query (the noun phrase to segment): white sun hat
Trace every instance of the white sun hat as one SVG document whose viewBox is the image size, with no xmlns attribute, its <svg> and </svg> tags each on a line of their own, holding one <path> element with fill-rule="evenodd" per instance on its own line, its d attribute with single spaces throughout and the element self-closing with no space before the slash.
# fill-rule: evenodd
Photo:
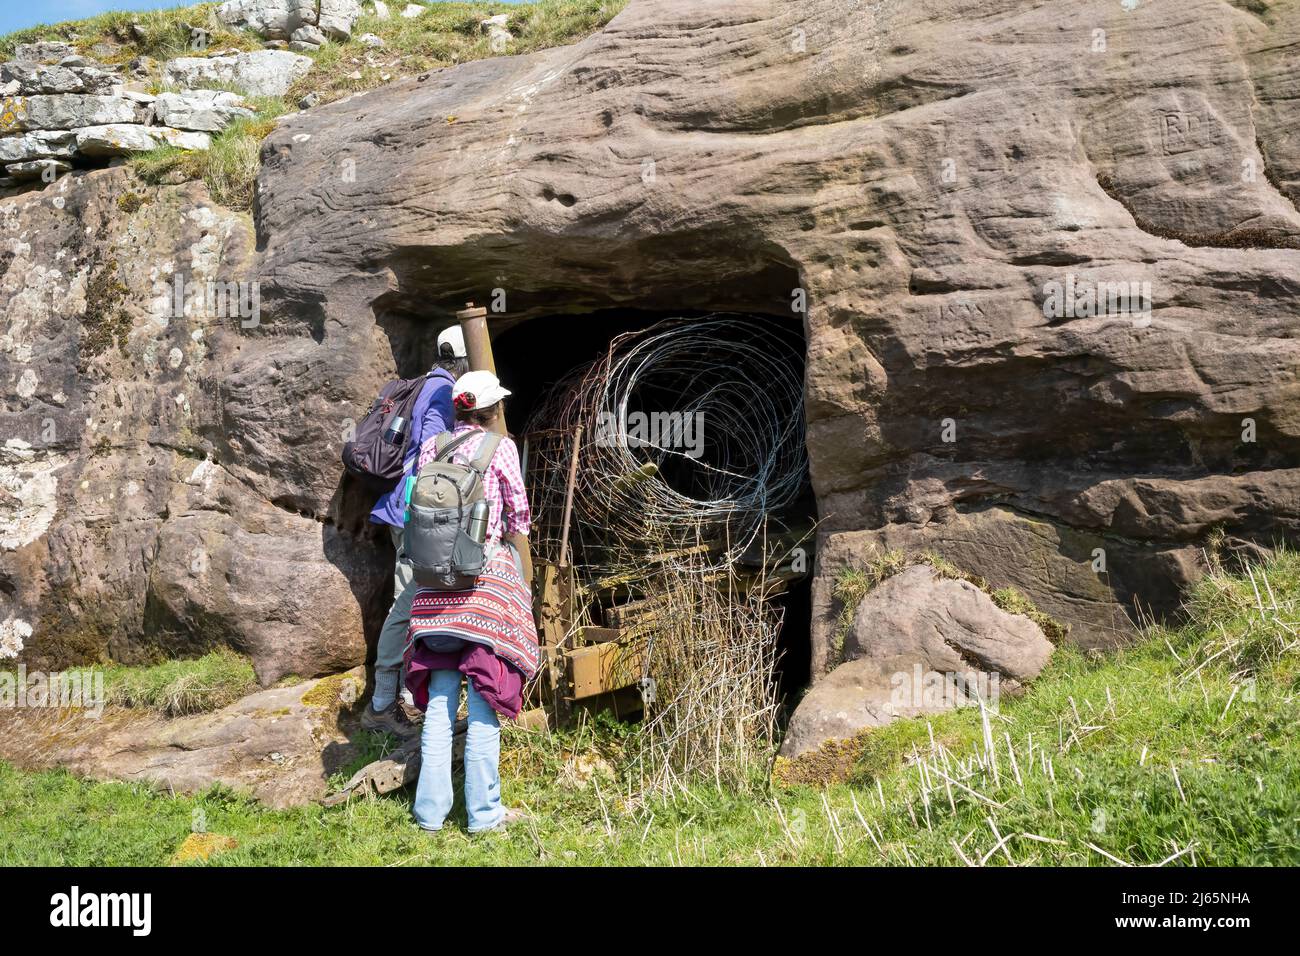
<svg viewBox="0 0 1300 956">
<path fill-rule="evenodd" d="M 460 325 L 456 324 L 449 327 L 440 332 L 437 338 L 438 351 L 441 355 L 443 344 L 450 344 L 455 358 L 467 358 L 467 352 L 464 340 L 463 331 Z"/>
<path fill-rule="evenodd" d="M 486 371 L 471 371 L 457 379 L 453 386 L 453 403 L 457 409 L 481 409 L 490 408 L 512 393 L 508 390 L 502 387 L 498 379 L 493 373 Z"/>
</svg>

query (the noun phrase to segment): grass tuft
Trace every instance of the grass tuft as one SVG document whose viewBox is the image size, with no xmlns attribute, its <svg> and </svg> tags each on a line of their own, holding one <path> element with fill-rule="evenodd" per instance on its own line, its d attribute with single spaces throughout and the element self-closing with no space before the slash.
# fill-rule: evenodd
<svg viewBox="0 0 1300 956">
<path fill-rule="evenodd" d="M 116 666 L 108 668 L 105 678 L 106 703 L 127 707 L 148 709 L 170 717 L 208 712 L 219 709 L 256 690 L 257 686 L 251 662 L 228 649 L 219 649 L 199 658 L 188 660 L 174 660 L 147 667 Z"/>
</svg>

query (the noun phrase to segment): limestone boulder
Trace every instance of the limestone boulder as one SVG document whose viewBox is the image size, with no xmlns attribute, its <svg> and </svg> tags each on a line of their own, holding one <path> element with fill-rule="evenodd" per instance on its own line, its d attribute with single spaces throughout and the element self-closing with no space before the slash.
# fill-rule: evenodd
<svg viewBox="0 0 1300 956">
<path fill-rule="evenodd" d="M 0 163 L 26 162 L 35 159 L 54 157 L 65 158 L 72 156 L 76 148 L 76 134 L 71 131 L 35 131 L 18 135 L 0 136 Z"/>
<path fill-rule="evenodd" d="M 297 29 L 305 24 L 315 24 L 317 15 L 317 0 L 228 0 L 217 7 L 216 14 L 221 21 L 230 26 L 249 29 L 271 39 L 286 39 Z"/>
<path fill-rule="evenodd" d="M 245 106 L 243 98 L 231 92 L 210 90 L 188 90 L 178 93 L 167 92 L 158 95 L 153 104 L 154 116 L 159 123 L 178 129 L 207 132 L 218 132 L 238 118 L 251 118 L 255 115 L 253 110 Z"/>
<path fill-rule="evenodd" d="M 59 41 L 38 41 L 30 43 L 17 44 L 14 49 L 14 59 L 21 61 L 30 61 L 38 63 L 54 63 L 70 56 L 75 56 L 77 52 L 76 48 L 70 43 Z"/>
<path fill-rule="evenodd" d="M 107 94 L 121 80 L 114 72 L 89 65 L 45 65 L 32 61 L 12 61 L 0 64 L 0 83 L 12 83 L 17 84 L 13 92 L 24 95 L 43 94 Z"/>
<path fill-rule="evenodd" d="M 184 131 L 162 126 L 148 126 L 121 124 L 107 124 L 75 130 L 76 151 L 87 156 L 122 156 L 167 145 L 190 150 L 208 149 L 211 138 L 205 133 Z"/>
<path fill-rule="evenodd" d="M 49 181 L 66 172 L 72 168 L 71 164 L 64 160 L 54 159 L 39 159 L 9 164 L 5 167 L 6 174 L 20 180 L 44 178 Z"/>
<path fill-rule="evenodd" d="M 317 23 L 320 29 L 327 37 L 338 40 L 347 40 L 351 35 L 353 25 L 363 12 L 359 0 L 320 0 L 319 16 Z"/>
<path fill-rule="evenodd" d="M 13 97 L 9 102 L 7 132 L 22 132 L 36 130 L 72 130 L 77 128 L 112 124 L 128 124 L 144 122 L 145 113 L 138 102 L 126 97 L 91 94 L 68 94 L 60 95 L 38 94 L 24 97 Z"/>
<path fill-rule="evenodd" d="M 324 44 L 328 38 L 319 28 L 313 25 L 306 25 L 295 30 L 291 37 L 291 44 L 303 44 L 314 47 Z"/>
<path fill-rule="evenodd" d="M 479 24 L 480 30 L 488 36 L 491 49 L 495 52 L 504 52 L 513 39 L 513 35 L 508 28 L 509 17 L 505 14 L 500 14 L 482 20 Z"/>
<path fill-rule="evenodd" d="M 284 94 L 292 83 L 311 69 L 312 61 L 309 57 L 285 50 L 264 49 L 248 52 L 208 57 L 181 57 L 168 61 L 163 69 L 166 82 L 185 87 L 218 86 L 231 87 L 249 95 L 276 96 Z"/>
</svg>

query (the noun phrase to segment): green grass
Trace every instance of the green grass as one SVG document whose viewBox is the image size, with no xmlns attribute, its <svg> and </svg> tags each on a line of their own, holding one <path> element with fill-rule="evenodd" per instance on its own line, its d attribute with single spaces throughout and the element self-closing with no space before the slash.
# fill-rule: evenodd
<svg viewBox="0 0 1300 956">
<path fill-rule="evenodd" d="M 256 37 L 243 31 L 231 31 L 212 15 L 219 3 L 211 2 L 158 10 L 140 11 L 111 11 L 89 18 L 35 26 L 0 36 L 0 56 L 10 58 L 18 44 L 44 40 L 71 41 L 82 53 L 111 64 L 123 64 L 138 56 L 150 56 L 159 60 L 191 54 L 189 26 L 202 26 L 212 31 L 212 49 L 236 48 L 253 49 L 260 45 Z M 138 26 L 143 37 L 138 37 L 132 25 Z"/>
<path fill-rule="evenodd" d="M 196 797 L 173 797 L 130 784 L 82 782 L 63 772 L 26 773 L 0 763 L 0 864 L 161 864 L 167 862 L 200 816 L 207 830 L 233 837 L 239 846 L 208 864 L 897 864 L 1039 864 L 1104 865 L 1156 863 L 1225 865 L 1300 864 L 1300 657 L 1300 556 L 1285 553 L 1247 575 L 1213 574 L 1188 596 L 1189 624 L 1177 630 L 1154 630 L 1142 642 L 1100 659 L 1063 647 L 1023 699 L 1005 700 L 986 728 L 979 711 L 965 709 L 922 720 L 901 721 L 853 740 L 848 780 L 823 787 L 789 782 L 749 796 L 700 783 L 670 799 L 639 797 L 629 781 L 579 773 L 574 760 L 597 755 L 617 769 L 629 733 L 603 722 L 575 733 L 546 735 L 506 729 L 502 775 L 506 800 L 531 810 L 532 821 L 506 834 L 470 838 L 458 808 L 452 826 L 435 836 L 419 834 L 410 821 L 410 794 L 402 792 L 329 810 L 313 807 L 273 812 L 219 788 Z M 777 780 L 791 780 L 806 767 L 778 762 Z M 941 772 L 959 783 L 949 791 Z"/>
<path fill-rule="evenodd" d="M 105 676 L 106 703 L 119 706 L 150 709 L 170 717 L 211 711 L 223 707 L 256 690 L 257 686 L 251 662 L 230 650 L 219 649 L 197 659 L 173 660 L 147 667 L 114 666 L 107 669 Z"/>
<path fill-rule="evenodd" d="M 430 3 L 424 16 L 409 19 L 399 16 L 403 3 L 390 4 L 391 16 L 381 21 L 368 5 L 354 25 L 351 40 L 326 43 L 308 54 L 314 61 L 312 70 L 293 84 L 286 96 L 255 100 L 256 118 L 235 123 L 214 138 L 210 150 L 194 152 L 165 147 L 133 156 L 131 163 L 138 175 L 149 184 L 203 179 L 216 202 L 236 210 L 250 209 L 262 140 L 275 128 L 275 119 L 294 108 L 310 93 L 322 104 L 414 74 L 496 55 L 478 22 L 502 12 L 510 16 L 509 27 L 516 37 L 502 54 L 522 54 L 571 42 L 600 28 L 625 6 L 627 0 L 542 0 L 533 4 L 475 3 Z M 208 51 L 261 48 L 261 38 L 249 32 L 227 28 L 213 15 L 217 4 L 207 3 L 159 11 L 106 13 L 89 19 L 29 28 L 0 38 L 0 56 L 11 56 L 17 44 L 43 39 L 74 40 L 81 52 L 107 63 L 122 64 L 145 54 L 159 61 L 146 85 L 154 92 L 162 91 L 161 66 L 170 57 L 199 54 L 190 48 L 190 25 L 203 26 L 213 32 Z M 370 32 L 384 39 L 384 48 L 372 49 L 355 38 Z M 138 39 L 132 24 L 138 26 L 144 37 Z"/>
<path fill-rule="evenodd" d="M 238 119 L 220 133 L 213 136 L 210 148 L 202 151 L 189 151 L 170 146 L 138 154 L 131 158 L 131 165 L 141 179 L 149 184 L 203 178 L 215 202 L 230 208 L 245 210 L 251 208 L 255 179 L 259 168 L 261 143 L 274 128 L 277 118 L 290 110 L 288 103 L 280 97 L 254 97 L 248 103 L 257 113 L 253 118 Z"/>
</svg>

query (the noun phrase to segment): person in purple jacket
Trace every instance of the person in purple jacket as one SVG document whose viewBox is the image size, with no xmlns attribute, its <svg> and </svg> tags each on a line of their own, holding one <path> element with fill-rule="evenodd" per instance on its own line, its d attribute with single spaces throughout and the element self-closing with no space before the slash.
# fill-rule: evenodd
<svg viewBox="0 0 1300 956">
<path fill-rule="evenodd" d="M 405 480 L 415 469 L 422 445 L 427 440 L 456 426 L 452 403 L 452 384 L 469 369 L 462 331 L 459 326 L 451 326 L 438 335 L 438 359 L 429 373 L 412 410 L 411 429 L 404 460 L 404 476 L 393 490 L 382 496 L 370 515 L 370 522 L 388 526 L 397 554 L 394 576 L 394 599 L 378 639 L 373 696 L 361 719 L 362 728 L 407 736 L 415 730 L 397 705 L 400 671 L 407 639 L 412 599 L 415 592 L 412 569 L 401 554 L 404 511 L 402 497 Z"/>
</svg>

